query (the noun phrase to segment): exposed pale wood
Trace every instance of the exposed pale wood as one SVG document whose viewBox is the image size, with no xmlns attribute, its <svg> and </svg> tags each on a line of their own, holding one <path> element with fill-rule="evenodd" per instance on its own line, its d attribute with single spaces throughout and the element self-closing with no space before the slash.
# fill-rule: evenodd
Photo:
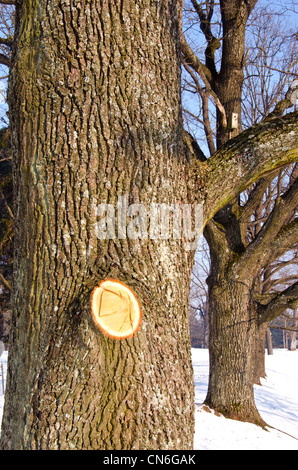
<svg viewBox="0 0 298 470">
<path fill-rule="evenodd" d="M 98 285 L 93 291 L 91 299 L 91 309 L 94 320 L 97 326 L 107 335 L 115 339 L 120 339 L 131 338 L 138 331 L 141 321 L 141 310 L 140 305 L 135 295 L 129 287 L 117 280 L 105 280 Z"/>
</svg>

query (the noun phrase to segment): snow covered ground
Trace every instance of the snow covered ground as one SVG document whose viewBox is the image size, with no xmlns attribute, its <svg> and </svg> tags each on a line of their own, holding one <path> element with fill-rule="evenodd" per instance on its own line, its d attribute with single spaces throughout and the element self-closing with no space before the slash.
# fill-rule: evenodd
<svg viewBox="0 0 298 470">
<path fill-rule="evenodd" d="M 292 352 L 285 350 L 275 349 L 273 356 L 266 356 L 266 368 L 267 378 L 262 380 L 262 386 L 255 386 L 255 399 L 258 410 L 266 423 L 276 429 L 268 428 L 268 432 L 252 424 L 235 421 L 204 411 L 202 404 L 207 394 L 209 365 L 208 350 L 198 349 L 192 349 L 195 382 L 196 408 L 195 450 L 298 450 L 298 351 Z"/>
<path fill-rule="evenodd" d="M 298 351 L 292 352 L 284 350 L 274 350 L 274 356 L 266 356 L 266 366 L 267 378 L 262 381 L 262 386 L 255 386 L 255 397 L 257 406 L 264 420 L 275 429 L 268 428 L 268 432 L 252 424 L 227 419 L 204 410 L 202 404 L 206 395 L 208 383 L 208 351 L 203 349 L 193 349 L 192 351 L 195 380 L 196 406 L 195 450 L 298 450 Z M 2 419 L 2 411 L 4 398 L 2 392 L 2 377 L 0 377 L 0 423 Z M 4 352 L 0 360 L 3 364 L 5 376 L 7 361 L 7 352 Z"/>
</svg>

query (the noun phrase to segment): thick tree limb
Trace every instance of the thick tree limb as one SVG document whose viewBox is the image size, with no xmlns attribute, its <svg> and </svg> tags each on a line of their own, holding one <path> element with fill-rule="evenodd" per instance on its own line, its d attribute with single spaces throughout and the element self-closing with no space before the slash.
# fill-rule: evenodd
<svg viewBox="0 0 298 470">
<path fill-rule="evenodd" d="M 298 282 L 295 283 L 282 292 L 278 294 L 266 305 L 259 305 L 259 323 L 262 323 L 273 320 L 273 319 L 278 317 L 282 312 L 288 308 L 298 308 Z"/>
<path fill-rule="evenodd" d="M 291 95 L 293 92 L 293 88 L 289 87 L 284 99 L 280 100 L 276 105 L 274 109 L 264 120 L 268 120 L 275 116 L 281 116 L 284 114 L 285 110 L 292 107 L 294 105 L 291 101 Z M 296 85 L 295 90 L 297 87 Z"/>
<path fill-rule="evenodd" d="M 184 131 L 184 142 L 187 149 L 187 153 L 190 153 L 190 158 L 201 162 L 205 162 L 208 160 L 207 159 L 197 142 L 192 136 L 192 135 L 185 130 Z"/>
<path fill-rule="evenodd" d="M 239 268 L 245 270 L 250 266 L 251 271 L 265 267 L 271 260 L 276 258 L 287 250 L 290 249 L 298 238 L 298 219 L 292 220 L 298 205 L 298 179 L 296 179 L 284 195 L 276 199 L 275 205 L 268 218 L 255 238 L 247 248 L 243 256 L 243 261 L 240 261 Z"/>
<path fill-rule="evenodd" d="M 204 203 L 205 224 L 225 205 L 244 190 L 258 180 L 276 169 L 298 161 L 298 113 L 297 112 L 261 123 L 246 130 L 228 142 L 203 164 L 197 161 L 193 162 L 192 171 L 192 178 L 198 182 L 202 181 L 204 194 L 196 192 L 198 200 Z"/>
<path fill-rule="evenodd" d="M 0 45 L 4 45 L 8 47 L 12 47 L 13 41 L 12 39 L 4 38 L 0 38 Z"/>
<path fill-rule="evenodd" d="M 211 20 L 213 13 L 213 7 L 209 9 L 209 13 L 207 16 L 199 3 L 195 0 L 191 0 L 195 10 L 200 20 L 200 27 L 205 36 L 207 42 L 207 46 L 205 52 L 206 61 L 206 65 L 212 74 L 216 75 L 215 56 L 215 51 L 220 48 L 221 44 L 220 40 L 215 37 L 214 36 L 211 30 Z"/>
<path fill-rule="evenodd" d="M 298 237 L 298 217 L 288 224 L 282 226 L 278 232 L 274 234 L 274 227 L 270 230 L 271 234 L 267 234 L 264 238 L 258 234 L 258 236 L 248 247 L 241 257 L 236 267 L 238 276 L 246 277 L 248 272 L 252 276 L 275 260 L 284 255 L 288 251 L 292 249 Z"/>
<path fill-rule="evenodd" d="M 272 240 L 270 244 L 267 249 L 268 254 L 267 258 L 265 257 L 263 264 L 267 263 L 267 264 L 271 263 L 282 256 L 288 251 L 295 248 L 293 247 L 297 241 L 298 237 L 298 217 L 288 224 L 283 226 L 281 229 Z"/>
</svg>

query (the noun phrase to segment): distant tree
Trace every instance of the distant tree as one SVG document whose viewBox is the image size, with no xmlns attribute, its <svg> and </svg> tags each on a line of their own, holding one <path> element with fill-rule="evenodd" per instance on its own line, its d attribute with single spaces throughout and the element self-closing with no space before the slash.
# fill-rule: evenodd
<svg viewBox="0 0 298 470">
<path fill-rule="evenodd" d="M 202 331 L 199 318 L 195 309 L 191 307 L 190 308 L 189 320 L 190 324 L 190 332 L 191 346 L 194 348 L 201 348 L 203 343 L 203 338 Z"/>
<path fill-rule="evenodd" d="M 281 316 L 277 318 L 277 321 L 273 321 L 270 325 L 270 328 L 274 331 L 272 332 L 279 331 L 283 331 L 283 340 L 282 345 L 279 345 L 279 347 L 287 348 L 290 351 L 296 351 L 297 347 L 298 327 L 297 313 L 297 309 L 292 310 L 288 309 L 283 312 Z"/>
<path fill-rule="evenodd" d="M 204 238 L 202 245 L 197 249 L 194 261 L 194 264 L 192 272 L 192 277 L 190 289 L 190 315 L 194 314 L 191 312 L 196 312 L 196 316 L 200 319 L 196 325 L 197 329 L 200 331 L 201 345 L 200 347 L 207 348 L 209 341 L 209 321 L 208 312 L 209 308 L 208 301 L 208 288 L 206 282 L 206 280 L 210 273 L 210 258 L 208 246 Z M 192 323 L 190 323 L 190 331 L 192 335 Z"/>
<path fill-rule="evenodd" d="M 256 299 L 252 294 L 258 286 L 258 276 L 272 261 L 291 249 L 297 237 L 297 220 L 290 221 L 297 205 L 297 180 L 293 181 L 291 187 L 274 201 L 274 207 L 266 219 L 260 222 L 260 231 L 252 238 L 247 238 L 248 229 L 256 219 L 252 218 L 275 174 L 267 175 L 255 184 L 246 200 L 236 198 L 218 212 L 206 226 L 204 234 L 209 245 L 211 258 L 211 272 L 208 278 L 209 294 L 210 343 L 210 377 L 206 404 L 229 416 L 264 424 L 255 406 L 253 392 L 256 340 L 260 325 L 282 311 L 285 305 L 289 306 L 297 302 L 297 284 L 294 284 L 264 303 Z M 200 2 L 194 0 L 185 3 L 191 18 L 185 29 L 191 24 L 197 29 L 195 34 L 191 28 L 187 30 L 188 42 L 182 35 L 183 62 L 188 75 L 185 88 L 198 95 L 201 106 L 201 115 L 190 109 L 186 110 L 187 119 L 202 123 L 211 156 L 233 137 L 239 134 L 245 125 L 242 112 L 245 93 L 249 96 L 248 89 L 255 98 L 246 103 L 246 117 L 262 120 L 264 126 L 269 124 L 274 115 L 281 117 L 286 109 L 293 105 L 290 99 L 292 89 L 285 95 L 284 84 L 294 77 L 297 69 L 297 46 L 290 51 L 290 64 L 281 88 L 273 92 L 272 61 L 268 72 L 269 57 L 272 50 L 264 49 L 264 40 L 272 24 L 272 14 L 257 17 L 262 26 L 258 28 L 253 18 L 256 1 L 221 1 L 218 5 L 211 1 Z M 246 47 L 246 33 L 249 26 L 256 35 L 254 48 L 250 52 Z M 254 114 L 249 111 L 249 107 L 254 108 L 263 105 L 262 111 Z M 264 81 L 256 87 L 251 83 L 254 77 Z M 198 44 L 198 37 L 203 37 L 204 44 L 203 49 Z M 280 36 L 277 42 L 272 41 L 273 46 L 281 43 Z M 275 65 L 279 54 L 274 52 Z M 215 105 L 216 109 L 215 121 L 213 110 Z M 269 95 L 273 101 L 268 101 Z M 288 43 L 291 36 L 289 31 Z M 245 77 L 247 81 L 244 89 Z"/>
<path fill-rule="evenodd" d="M 289 336 L 289 342 L 288 349 L 291 351 L 296 351 L 297 349 L 297 343 L 298 323 L 298 309 L 294 309 L 296 310 L 293 310 L 292 321 L 291 330 Z"/>
</svg>

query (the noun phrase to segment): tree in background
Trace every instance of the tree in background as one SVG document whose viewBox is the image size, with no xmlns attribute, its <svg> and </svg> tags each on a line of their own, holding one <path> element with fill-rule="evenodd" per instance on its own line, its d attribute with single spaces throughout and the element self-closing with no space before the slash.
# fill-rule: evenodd
<svg viewBox="0 0 298 470">
<path fill-rule="evenodd" d="M 298 309 L 296 309 L 292 311 L 292 315 L 290 317 L 289 334 L 288 349 L 291 351 L 296 351 L 297 349 L 297 342 L 298 322 Z"/>
<path fill-rule="evenodd" d="M 297 340 L 298 331 L 297 322 L 295 315 L 297 315 L 297 309 L 294 310 L 288 309 L 279 317 L 271 322 L 270 323 L 270 328 L 272 335 L 272 340 L 277 346 L 275 347 L 286 348 L 290 349 L 292 342 L 292 336 L 296 336 Z M 297 343 L 296 348 L 297 350 Z"/>
<path fill-rule="evenodd" d="M 295 201 L 293 211 L 285 209 L 287 216 L 284 213 L 283 227 L 285 238 L 280 238 L 278 246 L 273 243 L 271 253 L 267 255 L 266 262 L 256 277 L 253 292 L 253 297 L 261 304 L 267 304 L 281 292 L 284 292 L 297 282 L 298 275 L 295 263 L 297 252 L 297 246 L 295 238 L 292 235 L 287 238 L 287 232 L 295 220 Z M 297 183 L 297 164 L 280 172 L 277 177 L 273 178 L 269 186 L 266 187 L 266 192 L 259 196 L 259 200 L 253 207 L 253 215 L 250 219 L 249 229 L 246 232 L 247 242 L 252 243 L 259 235 L 266 223 L 273 223 L 273 219 L 272 214 L 276 211 L 276 206 L 280 198 L 286 195 L 287 191 L 294 190 L 294 195 L 297 190 L 293 189 L 293 185 Z M 259 322 L 259 331 L 257 339 L 255 370 L 255 375 L 254 382 L 260 384 L 260 377 L 265 377 L 265 340 L 267 335 L 268 347 L 270 339 L 268 329 L 268 324 L 260 315 Z M 273 311 L 271 320 L 280 314 L 282 311 L 280 308 Z"/>
<path fill-rule="evenodd" d="M 211 272 L 208 278 L 209 294 L 210 342 L 210 370 L 209 385 L 206 404 L 231 417 L 264 424 L 254 404 L 253 391 L 256 341 L 260 324 L 272 318 L 273 312 L 278 315 L 286 307 L 297 303 L 297 284 L 292 285 L 263 304 L 254 295 L 258 290 L 258 275 L 275 259 L 292 247 L 297 238 L 297 219 L 291 220 L 297 206 L 297 179 L 292 180 L 289 188 L 274 201 L 274 208 L 260 224 L 260 229 L 254 238 L 247 239 L 248 229 L 254 221 L 252 218 L 275 174 L 273 173 L 256 183 L 246 201 L 236 198 L 218 212 L 206 226 L 204 234 L 210 248 Z M 268 80 L 268 71 L 264 58 L 268 52 L 261 41 L 268 31 L 268 27 L 256 28 L 255 48 L 252 52 L 259 62 L 249 61 L 249 52 L 246 48 L 246 34 L 248 27 L 253 28 L 253 12 L 257 1 L 222 1 L 217 6 L 213 1 L 199 2 L 194 0 L 186 3 L 195 23 L 196 31 L 200 28 L 205 43 L 204 56 L 200 55 L 196 34 L 188 30 L 189 44 L 182 34 L 182 45 L 185 68 L 189 75 L 187 87 L 198 94 L 202 105 L 201 118 L 210 154 L 241 131 L 242 123 L 243 84 L 245 80 L 245 66 L 248 78 L 246 93 L 254 76 L 257 81 L 258 67 L 263 71 L 259 88 L 250 89 L 255 98 L 251 105 L 253 109 L 259 101 L 268 108 L 251 118 L 262 117 L 265 126 L 276 115 L 282 116 L 286 108 L 292 106 L 290 99 L 291 89 L 281 102 L 275 103 L 284 92 L 284 88 L 272 90 L 272 80 Z M 297 67 L 297 47 L 291 50 L 291 70 L 286 70 L 286 81 L 295 75 Z M 216 118 L 213 130 L 212 123 L 213 114 L 209 104 L 211 99 L 216 107 Z M 186 115 L 196 118 L 195 113 L 191 109 Z M 271 52 L 276 64 L 277 56 L 272 47 Z M 272 93 L 271 102 L 265 99 L 268 93 Z M 271 115 L 273 103 L 276 107 Z"/>
<path fill-rule="evenodd" d="M 192 273 L 192 277 L 190 289 L 190 331 L 191 337 L 199 337 L 200 341 L 199 346 L 195 346 L 192 341 L 193 348 L 194 347 L 208 348 L 209 338 L 209 323 L 208 312 L 209 308 L 208 301 L 208 288 L 206 282 L 206 280 L 210 273 L 210 256 L 208 246 L 205 240 L 203 239 L 202 244 L 197 248 Z M 192 319 L 195 314 L 198 322 L 193 322 Z"/>
<path fill-rule="evenodd" d="M 254 9 L 247 25 L 246 45 L 247 53 L 244 69 L 244 78 L 242 96 L 242 126 L 246 128 L 267 117 L 277 103 L 282 100 L 285 90 L 297 72 L 297 44 L 293 32 L 289 26 L 279 20 L 284 12 L 272 12 L 268 6 Z M 190 79 L 185 79 L 184 90 L 197 96 L 197 103 L 201 102 L 201 111 L 197 114 L 191 113 L 189 103 L 186 98 L 185 119 L 189 125 L 189 129 L 200 139 L 197 129 L 203 126 L 202 130 L 208 143 L 209 153 L 215 152 L 214 138 L 216 131 L 215 118 L 209 98 L 213 100 L 199 84 L 198 79 L 192 80 L 195 76 L 193 71 L 186 65 L 187 69 L 190 73 Z M 246 216 L 251 213 L 246 235 L 248 242 L 252 241 L 254 234 L 259 231 L 270 211 L 264 205 L 273 205 L 274 191 L 271 183 L 266 189 L 266 180 L 259 188 L 259 192 L 264 191 L 264 196 L 260 193 L 254 196 L 255 208 L 251 207 L 246 208 Z M 295 267 L 295 251 L 294 257 L 286 260 L 277 260 L 265 270 L 264 279 L 264 294 L 284 278 L 288 281 L 297 280 L 297 276 L 291 267 Z M 265 375 L 264 362 L 265 340 L 267 328 L 267 324 L 260 324 L 260 340 L 257 344 L 258 353 L 256 359 L 255 381 L 259 384 L 259 378 Z M 248 189 L 241 195 L 242 203 L 246 201 L 254 187 Z M 286 268 L 291 271 L 291 279 L 283 272 Z M 193 15 L 194 11 L 189 10 L 185 13 Z M 208 277 L 203 272 L 203 282 Z M 208 286 L 200 287 L 201 292 Z M 192 22 L 197 18 L 192 15 Z M 272 181 L 277 181 L 272 175 Z M 214 127 L 210 126 L 213 120 Z M 202 283 L 201 277 L 198 282 Z M 260 278 L 261 286 L 263 282 Z"/>
</svg>

